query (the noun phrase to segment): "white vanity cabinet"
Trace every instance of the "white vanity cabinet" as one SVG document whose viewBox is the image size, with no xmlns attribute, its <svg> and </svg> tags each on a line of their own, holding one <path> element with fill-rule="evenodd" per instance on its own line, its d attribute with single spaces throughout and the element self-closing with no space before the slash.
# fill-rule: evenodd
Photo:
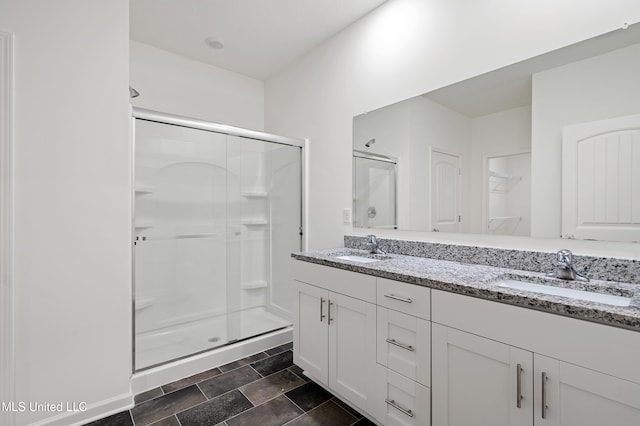
<svg viewBox="0 0 640 426">
<path fill-rule="evenodd" d="M 368 413 L 374 413 L 376 357 L 376 311 L 375 300 L 376 278 L 370 276 L 304 262 L 295 262 L 294 343 L 294 362 L 303 369 L 307 374 L 356 407 Z"/>
<path fill-rule="evenodd" d="M 637 361 L 640 350 L 640 333 L 474 298 L 433 290 L 432 295 L 432 356 L 433 426 L 476 425 L 593 426 L 599 425 L 634 426 L 640 425 L 640 365 Z"/>
</svg>

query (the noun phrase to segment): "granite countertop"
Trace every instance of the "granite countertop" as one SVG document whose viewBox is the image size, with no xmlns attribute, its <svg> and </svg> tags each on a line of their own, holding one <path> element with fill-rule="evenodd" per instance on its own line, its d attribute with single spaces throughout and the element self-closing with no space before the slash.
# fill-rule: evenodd
<svg viewBox="0 0 640 426">
<path fill-rule="evenodd" d="M 295 259 L 432 288 L 514 305 L 633 330 L 640 332 L 640 285 L 594 280 L 587 283 L 550 278 L 546 274 L 519 270 L 394 254 L 382 256 L 376 255 L 383 260 L 371 263 L 362 263 L 336 258 L 342 255 L 370 256 L 366 250 L 342 248 L 324 250 L 291 254 Z M 633 298 L 628 308 L 601 303 L 498 286 L 495 281 L 504 279 L 521 280 L 549 285 Z"/>
</svg>

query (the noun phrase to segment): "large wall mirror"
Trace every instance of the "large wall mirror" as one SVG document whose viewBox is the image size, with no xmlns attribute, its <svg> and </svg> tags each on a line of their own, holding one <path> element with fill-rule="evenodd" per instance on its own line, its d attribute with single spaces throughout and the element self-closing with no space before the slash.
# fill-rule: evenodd
<svg viewBox="0 0 640 426">
<path fill-rule="evenodd" d="M 379 228 L 417 231 L 454 232 L 558 238 L 589 239 L 640 242 L 640 23 L 613 32 L 357 116 L 353 119 L 354 190 L 353 194 L 354 228 Z"/>
</svg>

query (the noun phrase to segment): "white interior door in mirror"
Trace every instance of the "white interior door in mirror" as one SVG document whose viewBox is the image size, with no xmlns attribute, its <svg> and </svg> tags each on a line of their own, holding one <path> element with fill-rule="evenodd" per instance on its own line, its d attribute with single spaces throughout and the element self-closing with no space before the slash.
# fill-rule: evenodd
<svg viewBox="0 0 640 426">
<path fill-rule="evenodd" d="M 640 114 L 567 126 L 563 130 L 563 182 L 562 201 L 563 211 L 562 232 L 564 237 L 618 241 L 640 241 Z"/>
<path fill-rule="evenodd" d="M 460 196 L 461 156 L 432 150 L 431 156 L 431 230 L 441 232 L 459 232 L 461 219 L 460 212 Z"/>
</svg>

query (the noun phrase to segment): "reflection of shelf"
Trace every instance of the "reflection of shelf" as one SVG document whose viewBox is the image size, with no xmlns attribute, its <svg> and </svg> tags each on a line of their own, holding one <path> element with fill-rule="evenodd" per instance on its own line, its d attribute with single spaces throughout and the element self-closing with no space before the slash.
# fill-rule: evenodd
<svg viewBox="0 0 640 426">
<path fill-rule="evenodd" d="M 224 234 L 210 233 L 200 233 L 198 234 L 186 234 L 158 236 L 143 236 L 137 237 L 144 241 L 163 240 L 169 240 L 192 239 L 206 239 L 224 236 Z"/>
<path fill-rule="evenodd" d="M 267 281 L 261 280 L 257 280 L 255 281 L 251 281 L 243 283 L 241 283 L 241 289 L 246 290 L 252 290 L 257 289 L 266 288 L 268 285 Z"/>
<path fill-rule="evenodd" d="M 263 191 L 246 191 L 248 192 L 243 192 L 242 191 L 241 196 L 247 198 L 264 198 L 268 196 L 268 193 Z"/>
<path fill-rule="evenodd" d="M 242 225 L 249 226 L 261 226 L 268 225 L 268 221 L 265 219 L 250 219 L 248 220 L 243 220 L 241 221 Z"/>
<path fill-rule="evenodd" d="M 490 192 L 495 193 L 507 193 L 512 189 L 515 184 L 523 179 L 522 176 L 512 175 L 504 173 L 493 171 L 489 171 L 489 188 Z"/>
<path fill-rule="evenodd" d="M 153 305 L 153 299 L 151 298 L 143 298 L 141 299 L 136 299 L 135 302 L 135 311 L 136 313 L 141 311 Z"/>
<path fill-rule="evenodd" d="M 149 221 L 141 220 L 142 221 L 137 221 L 135 224 L 135 228 L 138 229 L 150 228 L 153 227 L 153 222 Z"/>
<path fill-rule="evenodd" d="M 522 216 L 504 216 L 502 217 L 490 217 L 488 223 L 488 229 L 492 232 L 498 231 L 498 230 L 509 225 L 514 225 L 522 220 Z"/>
<path fill-rule="evenodd" d="M 135 194 L 137 195 L 141 195 L 153 193 L 153 189 L 150 187 L 141 186 L 137 186 L 135 189 Z"/>
</svg>

